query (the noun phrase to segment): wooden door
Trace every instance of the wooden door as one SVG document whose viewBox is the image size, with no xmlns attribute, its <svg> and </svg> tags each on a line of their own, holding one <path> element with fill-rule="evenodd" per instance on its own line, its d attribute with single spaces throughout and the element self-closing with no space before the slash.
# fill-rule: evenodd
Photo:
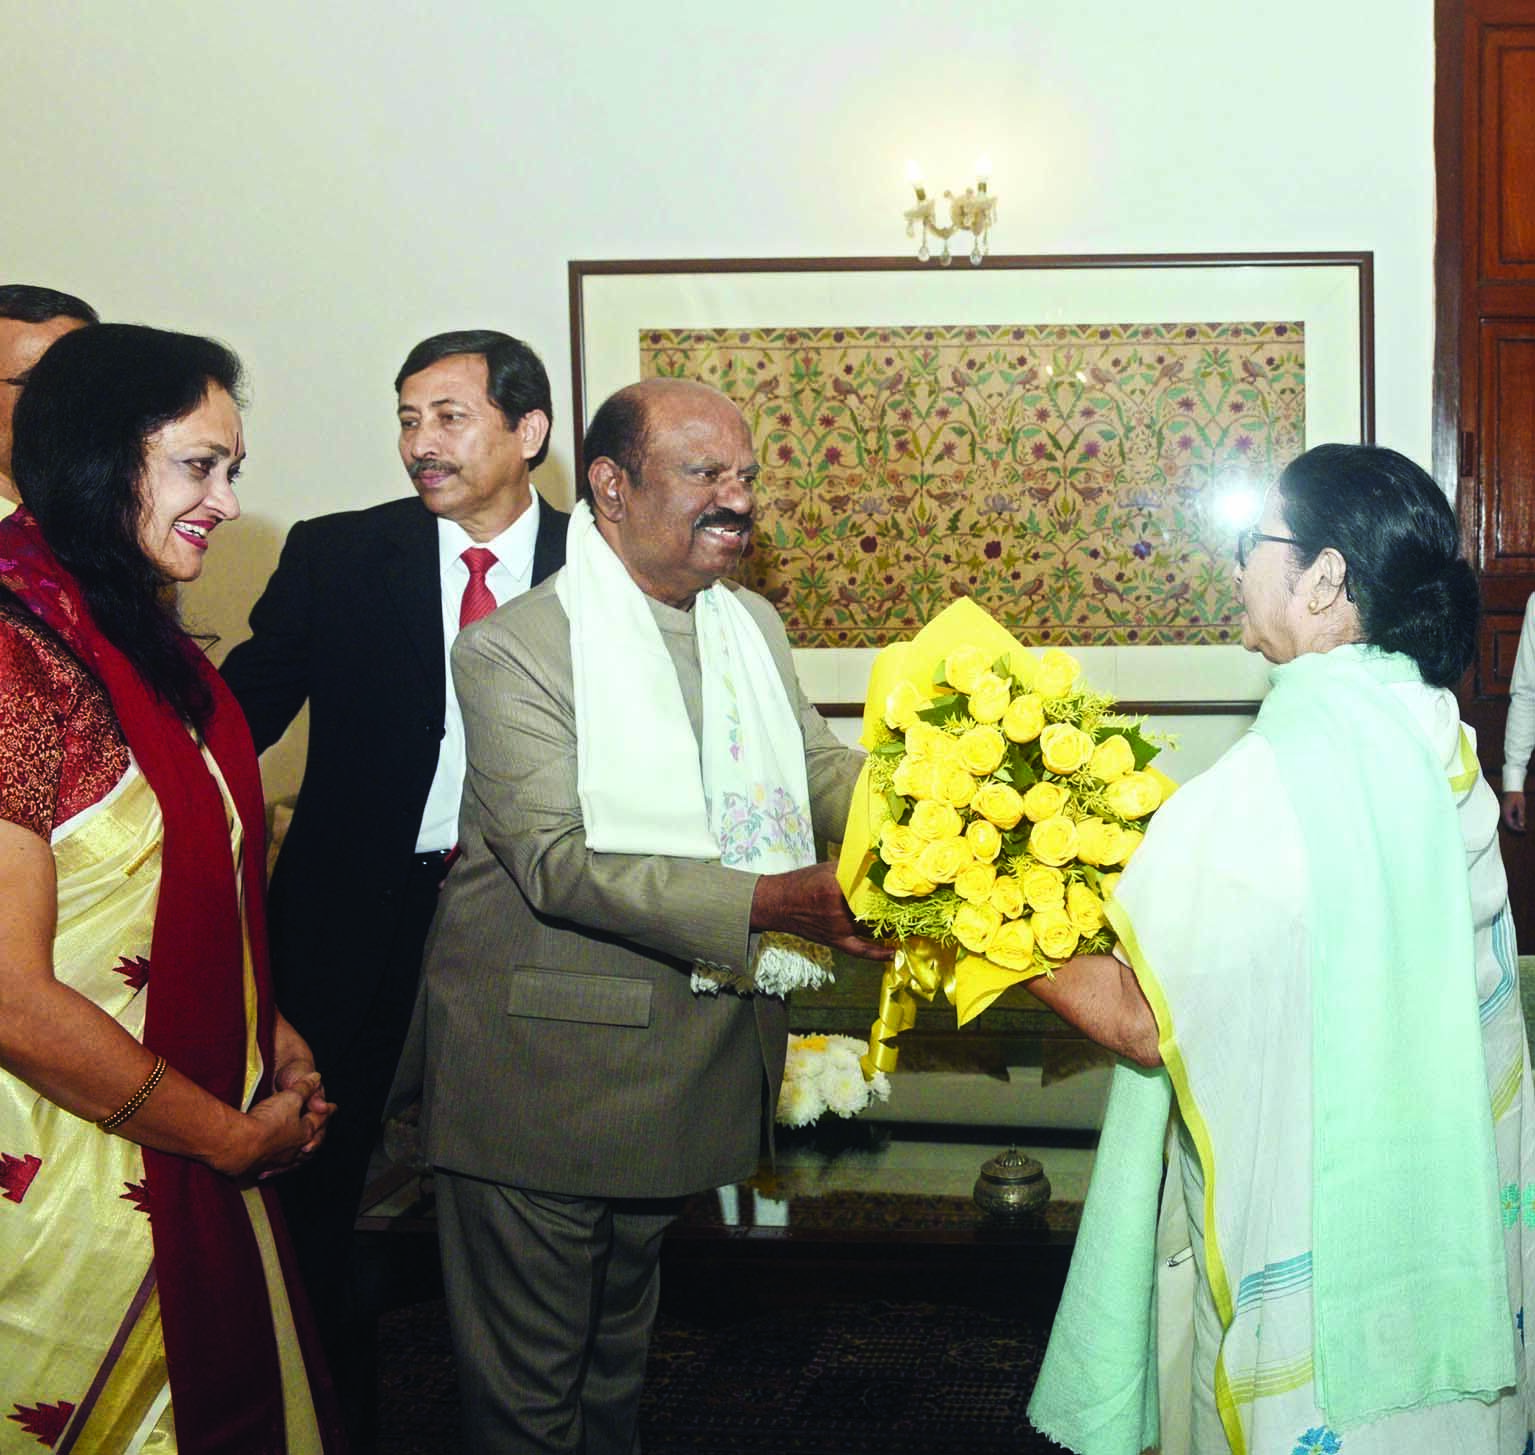
<svg viewBox="0 0 1535 1455">
<path fill-rule="evenodd" d="M 1478 655 L 1461 691 L 1464 716 L 1477 729 L 1483 769 L 1499 791 L 1507 697 L 1525 601 L 1535 588 L 1535 0 L 1436 0 L 1437 325 L 1434 402 L 1434 470 L 1441 483 L 1456 495 L 1466 549 L 1481 578 L 1484 612 Z M 1521 950 L 1535 953 L 1535 833 L 1502 835 Z"/>
</svg>

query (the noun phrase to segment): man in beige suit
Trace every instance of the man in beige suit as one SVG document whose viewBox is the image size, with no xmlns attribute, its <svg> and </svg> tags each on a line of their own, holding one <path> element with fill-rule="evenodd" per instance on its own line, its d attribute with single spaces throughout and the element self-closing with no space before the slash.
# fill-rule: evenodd
<svg viewBox="0 0 1535 1455">
<path fill-rule="evenodd" d="M 657 379 L 619 392 L 598 411 L 584 442 L 588 470 L 572 520 L 565 570 L 461 634 L 451 656 L 465 722 L 468 768 L 460 829 L 462 856 L 448 877 L 428 948 L 415 1042 L 425 1041 L 423 1143 L 437 1176 L 440 1239 L 469 1450 L 630 1455 L 656 1294 L 660 1239 L 682 1196 L 750 1176 L 779 1090 L 787 1037 L 784 999 L 749 988 L 788 983 L 827 945 L 883 960 L 891 952 L 859 935 L 828 863 L 816 861 L 815 845 L 841 833 L 859 758 L 838 742 L 799 691 L 784 629 L 765 600 L 722 581 L 749 544 L 757 467 L 746 422 L 723 394 L 690 382 Z"/>
</svg>

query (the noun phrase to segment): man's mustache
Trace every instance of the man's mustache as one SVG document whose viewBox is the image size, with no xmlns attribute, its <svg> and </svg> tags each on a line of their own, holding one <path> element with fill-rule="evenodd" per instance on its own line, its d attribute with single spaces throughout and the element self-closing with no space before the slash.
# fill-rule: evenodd
<svg viewBox="0 0 1535 1455">
<path fill-rule="evenodd" d="M 718 508 L 705 513 L 695 523 L 695 529 L 699 530 L 714 527 L 751 529 L 754 518 L 754 512 L 740 513 Z"/>
<path fill-rule="evenodd" d="M 421 475 L 429 471 L 436 473 L 457 473 L 459 466 L 442 460 L 428 458 L 411 462 L 407 467 L 409 477 L 414 481 L 419 479 Z"/>
</svg>

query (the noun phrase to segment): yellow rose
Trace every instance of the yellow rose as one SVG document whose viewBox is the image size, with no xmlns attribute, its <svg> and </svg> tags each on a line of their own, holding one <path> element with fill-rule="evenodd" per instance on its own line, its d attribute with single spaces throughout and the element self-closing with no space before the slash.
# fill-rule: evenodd
<svg viewBox="0 0 1535 1455">
<path fill-rule="evenodd" d="M 949 805 L 932 799 L 924 799 L 915 805 L 908 825 L 917 837 L 929 843 L 959 836 L 963 830 L 963 821 L 958 811 Z"/>
<path fill-rule="evenodd" d="M 1023 813 L 1023 800 L 1016 790 L 1005 784 L 993 782 L 985 784 L 978 790 L 970 806 L 972 810 L 1002 830 L 1011 829 L 1017 824 Z"/>
<path fill-rule="evenodd" d="M 947 682 L 959 692 L 967 694 L 972 693 L 982 678 L 990 673 L 991 661 L 981 649 L 972 645 L 965 644 L 957 647 L 946 657 L 944 665 L 944 676 Z"/>
<path fill-rule="evenodd" d="M 965 948 L 977 954 L 985 954 L 993 937 L 1001 927 L 1001 917 L 990 906 L 966 903 L 960 906 L 953 921 L 952 930 L 955 937 Z"/>
<path fill-rule="evenodd" d="M 960 762 L 969 773 L 982 777 L 991 773 L 1000 765 L 1006 750 L 1006 741 L 996 728 L 988 726 L 977 726 L 965 732 L 957 741 Z"/>
<path fill-rule="evenodd" d="M 1158 807 L 1162 800 L 1162 787 L 1151 774 L 1144 772 L 1132 772 L 1106 787 L 1105 797 L 1113 811 L 1125 819 L 1135 819 L 1143 817 Z"/>
<path fill-rule="evenodd" d="M 1023 912 L 1025 904 L 1024 896 L 1018 879 L 1014 876 L 1010 875 L 996 878 L 989 896 L 989 903 L 1007 920 L 1017 919 Z"/>
<path fill-rule="evenodd" d="M 1058 869 L 1044 865 L 1034 865 L 1025 870 L 1020 877 L 1020 885 L 1024 898 L 1033 911 L 1061 908 L 1065 901 L 1065 880 Z"/>
<path fill-rule="evenodd" d="M 1113 782 L 1136 770 L 1133 749 L 1128 739 L 1118 733 L 1106 738 L 1095 746 L 1090 759 L 1088 770 L 1092 776 L 1105 783 Z"/>
<path fill-rule="evenodd" d="M 1075 856 L 1077 848 L 1077 836 L 1075 824 L 1065 816 L 1055 816 L 1035 824 L 1029 834 L 1029 852 L 1043 864 L 1057 866 L 1067 863 Z"/>
<path fill-rule="evenodd" d="M 1033 692 L 1019 695 L 1010 703 L 1001 720 L 1001 729 L 1011 741 L 1019 743 L 1031 742 L 1038 737 L 1045 724 L 1041 698 Z"/>
<path fill-rule="evenodd" d="M 918 720 L 906 732 L 906 753 L 908 758 L 920 762 L 940 762 L 949 754 L 950 737 L 939 726 Z"/>
<path fill-rule="evenodd" d="M 1079 932 L 1064 909 L 1047 909 L 1035 913 L 1030 922 L 1036 945 L 1046 958 L 1056 961 L 1068 959 L 1076 949 L 1079 938 Z"/>
<path fill-rule="evenodd" d="M 925 842 L 912 832 L 908 826 L 887 822 L 881 831 L 879 840 L 880 856 L 887 864 L 907 863 L 915 859 Z"/>
<path fill-rule="evenodd" d="M 1122 865 L 1127 865 L 1145 836 L 1136 830 L 1122 830 L 1120 839 L 1121 847 L 1121 852 L 1118 862 Z"/>
<path fill-rule="evenodd" d="M 1099 893 L 1105 901 L 1112 896 L 1122 875 L 1117 872 L 1101 875 Z"/>
<path fill-rule="evenodd" d="M 996 871 L 993 865 L 972 860 L 954 877 L 954 888 L 960 898 L 972 903 L 987 903 L 997 879 Z"/>
<path fill-rule="evenodd" d="M 973 855 L 977 861 L 989 863 L 997 858 L 1001 845 L 1000 834 L 996 826 L 984 819 L 975 819 L 966 828 L 965 837 Z"/>
<path fill-rule="evenodd" d="M 1031 786 L 1023 795 L 1023 813 L 1030 821 L 1035 823 L 1061 814 L 1070 800 L 1070 790 L 1058 783 L 1042 781 Z"/>
<path fill-rule="evenodd" d="M 1103 927 L 1104 919 L 1102 902 L 1084 883 L 1072 883 L 1067 890 L 1066 908 L 1069 918 L 1079 933 L 1085 936 L 1094 934 Z"/>
<path fill-rule="evenodd" d="M 911 681 L 904 680 L 897 683 L 894 689 L 887 695 L 884 713 L 884 719 L 888 727 L 895 731 L 907 732 L 917 720 L 916 713 L 928 700 Z"/>
<path fill-rule="evenodd" d="M 1065 723 L 1051 723 L 1042 730 L 1039 739 L 1041 757 L 1045 767 L 1052 773 L 1064 775 L 1074 772 L 1091 757 L 1093 746 L 1091 738 L 1079 728 Z"/>
<path fill-rule="evenodd" d="M 1078 840 L 1077 857 L 1086 863 L 1096 866 L 1118 863 L 1121 850 L 1119 827 L 1097 817 L 1090 817 L 1077 822 Z"/>
<path fill-rule="evenodd" d="M 964 839 L 958 835 L 927 843 L 916 860 L 915 868 L 922 877 L 936 884 L 953 882 L 960 870 L 973 861 Z"/>
<path fill-rule="evenodd" d="M 1081 671 L 1080 663 L 1068 654 L 1056 649 L 1051 649 L 1044 652 L 1038 665 L 1033 686 L 1036 693 L 1042 698 L 1053 698 L 1063 696 L 1069 693 Z"/>
<path fill-rule="evenodd" d="M 930 745 L 930 754 L 933 762 L 943 769 L 963 766 L 958 744 L 958 738 L 940 730 Z"/>
<path fill-rule="evenodd" d="M 1033 960 L 1034 935 L 1029 923 L 1023 920 L 1014 920 L 1002 924 L 991 938 L 985 952 L 987 958 L 1004 969 L 1013 970 L 1028 969 Z"/>
<path fill-rule="evenodd" d="M 905 863 L 890 866 L 883 883 L 884 894 L 892 898 L 920 897 L 932 892 L 936 885 L 920 877 L 913 863 Z"/>
<path fill-rule="evenodd" d="M 921 800 L 936 798 L 939 794 L 940 777 L 938 768 L 933 762 L 925 760 L 914 760 L 909 754 L 898 763 L 892 777 L 892 786 L 895 792 L 909 798 Z"/>
<path fill-rule="evenodd" d="M 968 807 L 976 793 L 976 780 L 962 766 L 944 766 L 939 769 L 938 791 L 935 797 L 959 810 Z"/>
<path fill-rule="evenodd" d="M 988 724 L 997 722 L 1003 717 L 1010 703 L 1011 691 L 1008 681 L 994 674 L 989 674 L 983 678 L 969 697 L 969 715 L 978 723 Z"/>
</svg>

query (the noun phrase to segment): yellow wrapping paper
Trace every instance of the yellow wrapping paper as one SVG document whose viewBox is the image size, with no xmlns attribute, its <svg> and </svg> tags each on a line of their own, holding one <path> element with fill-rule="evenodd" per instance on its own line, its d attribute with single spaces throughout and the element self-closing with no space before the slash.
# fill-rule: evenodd
<svg viewBox="0 0 1535 1455">
<path fill-rule="evenodd" d="M 863 1063 L 866 1076 L 874 1070 L 891 1071 L 896 1065 L 895 1036 L 915 1023 L 917 998 L 932 1001 L 941 988 L 954 1008 L 961 1026 L 985 1012 L 1005 990 L 1045 972 L 1037 963 L 1015 970 L 959 948 L 941 946 L 923 937 L 904 940 L 883 979 L 878 1016 L 870 1033 L 870 1050 Z M 1018 681 L 1028 684 L 1034 677 L 1039 660 L 970 598 L 961 598 L 945 609 L 910 641 L 883 648 L 872 665 L 860 741 L 870 751 L 890 737 L 885 722 L 886 704 L 900 683 L 910 683 L 925 698 L 942 696 L 952 690 L 939 680 L 941 665 L 960 646 L 979 649 L 990 662 L 1005 658 Z M 838 863 L 838 879 L 855 916 L 866 908 L 874 891 L 867 877 L 876 859 L 880 832 L 891 817 L 884 796 L 872 788 L 870 763 L 865 764 L 856 788 Z M 1153 767 L 1147 767 L 1168 796 L 1176 785 Z"/>
<path fill-rule="evenodd" d="M 956 1008 L 960 1026 L 985 1011 L 1004 990 L 1041 972 L 1036 965 L 1021 971 L 1009 970 L 981 957 L 937 945 L 923 938 L 904 941 L 883 980 L 878 1018 L 872 1027 L 864 1071 L 895 1069 L 894 1036 L 915 1023 L 917 997 L 931 1001 L 941 987 Z M 909 681 L 926 695 L 936 696 L 950 690 L 933 682 L 938 668 L 958 645 L 976 646 L 992 660 L 1006 657 L 1020 681 L 1032 678 L 1037 659 L 969 598 L 961 598 L 943 611 L 910 641 L 883 648 L 872 666 L 860 743 L 871 751 L 884 737 L 885 701 L 900 681 Z M 854 914 L 858 914 L 881 830 L 890 817 L 882 796 L 872 792 L 867 762 L 857 785 L 838 864 L 838 878 Z"/>
</svg>

